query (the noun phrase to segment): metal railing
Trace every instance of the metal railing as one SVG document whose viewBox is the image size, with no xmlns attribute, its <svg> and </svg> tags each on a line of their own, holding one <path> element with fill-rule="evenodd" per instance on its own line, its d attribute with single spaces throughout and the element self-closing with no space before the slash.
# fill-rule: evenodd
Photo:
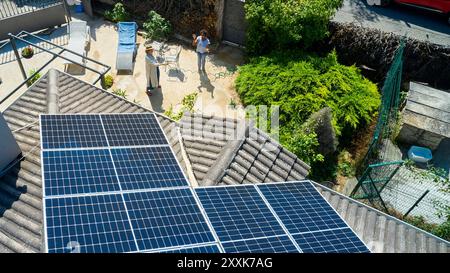
<svg viewBox="0 0 450 273">
<path fill-rule="evenodd" d="M 24 78 L 24 81 L 21 83 L 12 91 L 5 97 L 0 101 L 0 105 L 4 102 L 15 93 L 25 85 L 28 85 L 29 81 L 37 75 L 46 67 L 51 63 L 57 58 L 61 58 L 74 64 L 84 68 L 97 74 L 100 76 L 93 82 L 93 85 L 104 79 L 105 74 L 110 71 L 111 67 L 72 50 L 68 49 L 44 39 L 31 33 L 25 32 L 27 31 L 23 31 L 16 35 L 8 34 L 10 38 L 10 42 L 13 48 L 19 67 Z M 17 49 L 16 40 L 27 44 L 53 55 L 51 59 L 38 69 L 31 75 L 27 76 L 22 63 L 21 58 Z M 83 61 L 87 60 L 103 67 L 104 68 L 102 71 L 92 68 L 88 66 L 83 63 L 76 62 L 62 55 L 66 51 L 74 55 L 81 57 Z M 24 35 L 33 37 L 43 42 L 51 45 L 55 48 L 62 49 L 56 53 L 41 46 L 32 43 L 22 38 Z"/>
<path fill-rule="evenodd" d="M 19 15 L 50 7 L 62 4 L 64 0 L 0 0 L 0 20 Z"/>
</svg>

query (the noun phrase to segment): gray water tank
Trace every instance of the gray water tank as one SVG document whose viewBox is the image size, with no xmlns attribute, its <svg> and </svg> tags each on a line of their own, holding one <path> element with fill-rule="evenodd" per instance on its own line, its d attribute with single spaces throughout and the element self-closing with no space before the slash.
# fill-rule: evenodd
<svg viewBox="0 0 450 273">
<path fill-rule="evenodd" d="M 14 137 L 2 114 L 0 114 L 0 174 L 21 154 L 21 150 Z"/>
</svg>

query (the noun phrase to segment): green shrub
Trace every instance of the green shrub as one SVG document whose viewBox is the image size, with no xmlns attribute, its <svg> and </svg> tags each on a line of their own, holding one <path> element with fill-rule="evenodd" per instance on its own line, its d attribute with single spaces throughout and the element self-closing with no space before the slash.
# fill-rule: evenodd
<svg viewBox="0 0 450 273">
<path fill-rule="evenodd" d="M 144 29 L 146 33 L 144 38 L 151 40 L 160 40 L 168 37 L 172 30 L 170 22 L 154 11 L 153 10 L 148 13 L 148 17 L 147 21 L 143 24 Z"/>
<path fill-rule="evenodd" d="M 333 117 L 332 124 L 338 137 L 343 129 L 355 131 L 361 125 L 370 122 L 373 118 L 380 104 L 380 95 L 375 84 L 364 78 L 355 66 L 345 66 L 338 63 L 336 53 L 332 52 L 325 57 L 310 56 L 300 52 L 285 52 L 251 59 L 249 63 L 239 68 L 239 74 L 236 79 L 236 88 L 244 105 L 280 105 L 281 143 L 296 154 L 303 160 L 310 162 L 320 161 L 316 154 L 311 152 L 316 150 L 317 145 L 311 133 L 302 134 L 297 124 L 302 124 L 314 113 L 327 106 L 332 109 Z M 309 146 L 304 152 L 305 146 Z"/>
<path fill-rule="evenodd" d="M 164 112 L 164 116 L 165 115 L 170 118 L 177 121 L 181 119 L 185 111 L 192 112 L 190 113 L 194 112 L 194 106 L 198 95 L 197 91 L 192 93 L 187 95 L 182 99 L 182 105 L 181 109 L 177 112 L 174 111 L 173 106 L 170 106 L 170 108 Z"/>
<path fill-rule="evenodd" d="M 333 123 L 338 136 L 344 126 L 355 129 L 363 122 L 370 122 L 380 104 L 380 95 L 375 84 L 362 76 L 357 68 L 353 66 L 345 66 L 338 63 L 335 51 L 323 58 L 315 56 L 311 56 L 300 53 L 287 52 L 251 59 L 249 64 L 240 67 L 238 76 L 235 83 L 242 102 L 246 105 L 280 105 L 280 122 L 286 124 L 292 121 L 302 124 L 313 113 L 327 106 L 333 110 Z"/>
<path fill-rule="evenodd" d="M 107 19 L 114 22 L 119 22 L 128 21 L 130 17 L 129 13 L 126 10 L 123 4 L 119 2 L 115 4 L 113 9 L 110 11 L 106 11 L 104 15 L 106 19 Z"/>
<path fill-rule="evenodd" d="M 322 162 L 325 158 L 318 151 L 319 143 L 315 132 L 310 132 L 306 129 L 304 125 L 300 126 L 294 125 L 292 126 L 284 127 L 280 132 L 280 140 L 284 147 L 295 154 L 300 158 L 307 164 L 311 164 L 315 162 Z"/>
<path fill-rule="evenodd" d="M 30 78 L 27 82 L 28 86 L 29 86 L 36 82 L 41 76 L 40 72 L 39 74 L 38 72 L 34 77 Z M 36 71 L 36 69 L 30 69 L 28 73 L 28 77 L 31 77 Z"/>
<path fill-rule="evenodd" d="M 275 49 L 279 49 L 286 48 L 292 45 L 300 45 L 307 47 L 315 42 L 324 38 L 328 33 L 328 24 L 330 19 L 334 14 L 337 8 L 341 6 L 343 0 L 249 0 L 245 2 L 245 10 L 247 22 L 248 22 L 246 47 L 251 54 L 260 54 Z"/>
<path fill-rule="evenodd" d="M 125 99 L 127 98 L 126 90 L 120 89 L 113 89 L 112 93 Z"/>
<path fill-rule="evenodd" d="M 112 87 L 114 83 L 114 79 L 112 75 L 106 75 L 102 81 L 101 84 L 103 89 L 107 90 L 108 89 Z"/>
</svg>

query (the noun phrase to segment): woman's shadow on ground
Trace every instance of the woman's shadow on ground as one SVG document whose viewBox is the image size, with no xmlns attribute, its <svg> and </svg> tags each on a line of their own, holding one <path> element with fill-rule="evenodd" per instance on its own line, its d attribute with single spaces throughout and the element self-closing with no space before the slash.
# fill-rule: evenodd
<svg viewBox="0 0 450 273">
<path fill-rule="evenodd" d="M 199 91 L 200 92 L 204 91 L 201 89 L 206 89 L 207 92 L 211 93 L 211 97 L 214 98 L 214 91 L 215 87 L 211 82 L 208 73 L 204 71 L 200 71 L 199 73 L 200 79 L 200 85 L 197 87 Z"/>
</svg>

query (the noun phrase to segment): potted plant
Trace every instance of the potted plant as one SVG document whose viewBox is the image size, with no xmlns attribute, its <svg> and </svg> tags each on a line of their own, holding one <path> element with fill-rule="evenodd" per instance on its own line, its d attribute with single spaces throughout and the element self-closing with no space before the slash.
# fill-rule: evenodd
<svg viewBox="0 0 450 273">
<path fill-rule="evenodd" d="M 30 46 L 28 46 L 24 48 L 21 53 L 23 58 L 29 59 L 34 56 L 34 51 L 32 47 Z"/>
</svg>

